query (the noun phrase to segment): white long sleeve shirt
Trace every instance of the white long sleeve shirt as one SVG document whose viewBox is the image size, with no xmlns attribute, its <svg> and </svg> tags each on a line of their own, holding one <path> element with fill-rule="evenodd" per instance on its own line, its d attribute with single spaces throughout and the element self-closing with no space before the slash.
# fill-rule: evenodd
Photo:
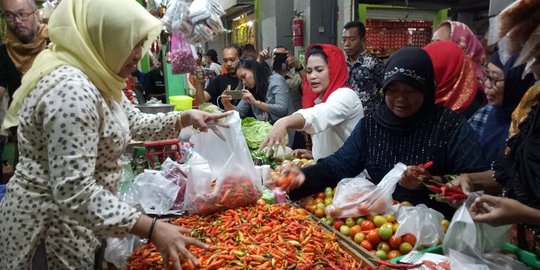
<svg viewBox="0 0 540 270">
<path fill-rule="evenodd" d="M 312 151 L 314 159 L 317 160 L 328 156 L 332 154 L 342 146 L 364 114 L 362 104 L 357 94 L 349 88 L 340 88 L 331 94 L 325 103 L 316 103 L 314 107 L 306 109 L 302 109 L 295 112 L 301 114 L 305 120 L 305 125 L 302 130 L 311 135 L 313 144 Z"/>
</svg>

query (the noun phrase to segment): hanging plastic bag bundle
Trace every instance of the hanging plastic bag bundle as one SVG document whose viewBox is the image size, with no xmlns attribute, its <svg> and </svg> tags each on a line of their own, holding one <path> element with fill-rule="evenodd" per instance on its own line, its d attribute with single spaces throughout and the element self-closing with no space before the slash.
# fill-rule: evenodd
<svg viewBox="0 0 540 270">
<path fill-rule="evenodd" d="M 191 138 L 194 145 L 194 151 L 185 164 L 189 166 L 188 173 L 188 183 L 186 189 L 184 204 L 188 212 L 205 215 L 231 208 L 241 207 L 254 203 L 262 196 L 262 186 L 257 176 L 254 164 L 251 158 L 249 150 L 240 127 L 240 118 L 238 113 L 234 112 L 225 118 L 222 126 L 213 127 L 216 131 L 195 133 Z"/>
<path fill-rule="evenodd" d="M 167 10 L 162 19 L 166 30 L 170 32 L 181 32 L 184 34 L 184 38 L 193 44 L 204 43 L 213 40 L 214 36 L 226 30 L 223 26 L 221 16 L 226 14 L 222 6 L 217 2 L 213 0 L 197 0 L 193 1 L 189 0 L 171 0 L 167 6 Z"/>
<path fill-rule="evenodd" d="M 325 208 L 327 214 L 334 218 L 340 218 L 364 216 L 368 215 L 372 212 L 380 214 L 390 211 L 393 203 L 392 195 L 398 182 L 407 166 L 398 162 L 391 171 L 386 174 L 379 184 L 375 185 L 369 180 L 367 174 L 363 173 L 355 178 L 345 178 L 338 183 L 335 194 L 333 199 L 333 203 Z"/>
<path fill-rule="evenodd" d="M 192 45 L 186 40 L 181 32 L 173 32 L 171 38 L 170 47 L 170 51 L 167 55 L 167 59 L 171 64 L 173 74 L 178 74 L 195 72 L 197 68 L 196 59 L 196 54 Z"/>
<path fill-rule="evenodd" d="M 190 35 L 193 31 L 193 24 L 191 21 L 189 14 L 189 6 L 191 5 L 191 1 L 183 0 L 171 0 L 167 5 L 167 9 L 163 17 L 162 16 L 162 21 L 166 29 L 171 32 L 176 32 L 180 31 L 186 35 Z"/>
</svg>

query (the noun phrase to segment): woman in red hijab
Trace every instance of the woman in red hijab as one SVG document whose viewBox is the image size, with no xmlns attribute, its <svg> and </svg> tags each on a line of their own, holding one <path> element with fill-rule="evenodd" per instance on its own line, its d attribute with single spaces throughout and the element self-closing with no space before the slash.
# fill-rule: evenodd
<svg viewBox="0 0 540 270">
<path fill-rule="evenodd" d="M 432 61 L 434 67 L 436 86 L 435 102 L 455 111 L 463 113 L 467 118 L 471 115 L 481 106 L 475 99 L 479 91 L 479 84 L 475 74 L 475 67 L 470 58 L 466 57 L 463 50 L 457 45 L 450 41 L 439 41 L 427 45 L 423 48 L 429 55 Z"/>
<path fill-rule="evenodd" d="M 311 134 L 313 144 L 312 153 L 304 149 L 296 150 L 294 154 L 318 160 L 332 154 L 341 147 L 363 115 L 363 110 L 361 102 L 355 92 L 345 86 L 348 74 L 347 68 L 343 52 L 336 46 L 329 44 L 315 44 L 308 48 L 306 54 L 307 63 L 306 68 L 306 76 L 303 83 L 303 94 L 302 101 L 303 109 L 299 110 L 291 115 L 280 119 L 273 125 L 272 129 L 259 149 L 270 148 L 283 144 L 287 129 L 295 129 Z"/>
<path fill-rule="evenodd" d="M 462 22 L 446 20 L 439 24 L 436 31 L 434 33 L 432 40 L 435 41 L 451 41 L 458 45 L 462 49 L 466 56 L 472 60 L 474 65 L 474 72 L 479 83 L 478 86 L 480 90 L 481 101 L 485 103 L 485 97 L 483 94 L 483 84 L 486 80 L 485 69 L 487 67 L 488 61 L 484 47 L 480 41 L 468 26 Z"/>
</svg>

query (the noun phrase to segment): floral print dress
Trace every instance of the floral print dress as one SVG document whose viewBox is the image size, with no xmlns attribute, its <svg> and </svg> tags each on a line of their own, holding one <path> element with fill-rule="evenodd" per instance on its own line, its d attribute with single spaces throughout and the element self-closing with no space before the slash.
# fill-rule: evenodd
<svg viewBox="0 0 540 270">
<path fill-rule="evenodd" d="M 26 99 L 19 113 L 21 121 L 18 131 L 20 157 L 15 174 L 8 184 L 6 196 L 0 204 L 0 269 L 25 269 L 32 268 L 31 262 L 37 246 L 44 243 L 49 269 L 92 269 L 94 264 L 94 252 L 106 236 L 121 236 L 129 232 L 140 216 L 140 212 L 117 199 L 115 195 L 122 172 L 120 158 L 132 136 L 137 140 L 173 138 L 176 134 L 175 129 L 178 113 L 158 114 L 143 114 L 133 107 L 123 95 L 120 103 L 106 101 L 99 91 L 82 71 L 70 66 L 61 66 L 42 78 Z"/>
</svg>

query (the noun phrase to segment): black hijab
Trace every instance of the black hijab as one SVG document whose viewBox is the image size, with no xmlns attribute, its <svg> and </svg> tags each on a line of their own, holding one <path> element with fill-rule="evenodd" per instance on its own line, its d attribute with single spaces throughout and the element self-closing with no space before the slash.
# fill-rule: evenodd
<svg viewBox="0 0 540 270">
<path fill-rule="evenodd" d="M 398 50 L 391 55 L 384 71 L 383 90 L 384 95 L 389 84 L 395 81 L 399 81 L 407 84 L 413 87 L 417 90 L 423 93 L 424 97 L 423 105 L 417 113 L 410 117 L 406 118 L 401 118 L 397 116 L 390 110 L 385 102 L 380 106 L 374 114 L 374 118 L 376 122 L 389 129 L 399 131 L 408 131 L 413 129 L 424 120 L 433 116 L 436 109 L 435 100 L 435 89 L 434 72 L 432 62 L 427 52 L 420 48 L 416 47 L 407 47 Z"/>
<path fill-rule="evenodd" d="M 501 62 L 497 63 L 498 56 L 492 57 L 491 62 L 504 70 L 505 81 L 503 93 L 503 104 L 499 107 L 493 107 L 488 116 L 482 133 L 479 139 L 484 154 L 489 162 L 504 157 L 504 150 L 506 146 L 506 141 L 510 126 L 512 112 L 516 108 L 524 94 L 535 81 L 534 76 L 530 73 L 523 78 L 522 76 L 525 69 L 525 64 L 514 67 L 518 54 L 516 54 L 509 59 L 503 67 Z"/>
</svg>

